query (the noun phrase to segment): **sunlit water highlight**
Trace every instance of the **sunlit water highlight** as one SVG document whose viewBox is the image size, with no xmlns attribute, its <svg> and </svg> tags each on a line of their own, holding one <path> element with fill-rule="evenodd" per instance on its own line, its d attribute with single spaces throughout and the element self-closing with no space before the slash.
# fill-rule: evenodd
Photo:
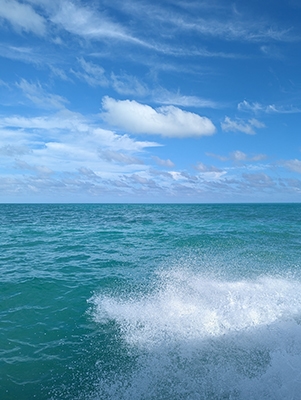
<svg viewBox="0 0 301 400">
<path fill-rule="evenodd" d="M 1 269 L 0 296 L 0 398 L 6 400 L 22 399 L 111 400 L 262 399 L 301 399 L 301 205 L 290 205 L 0 205 L 0 265 Z"/>
</svg>

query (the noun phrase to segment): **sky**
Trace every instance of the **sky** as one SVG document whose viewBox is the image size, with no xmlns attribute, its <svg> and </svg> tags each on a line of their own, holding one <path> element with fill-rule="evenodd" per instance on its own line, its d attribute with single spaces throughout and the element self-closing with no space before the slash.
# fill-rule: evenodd
<svg viewBox="0 0 301 400">
<path fill-rule="evenodd" d="M 301 202 L 301 2 L 297 0 L 111 0 L 0 0 L 0 203 L 21 202 L 162 203 Z"/>
</svg>

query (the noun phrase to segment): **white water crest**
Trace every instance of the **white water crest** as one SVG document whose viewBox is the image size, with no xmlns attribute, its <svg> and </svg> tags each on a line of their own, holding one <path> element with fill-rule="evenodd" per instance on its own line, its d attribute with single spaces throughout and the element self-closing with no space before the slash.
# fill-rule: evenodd
<svg viewBox="0 0 301 400">
<path fill-rule="evenodd" d="M 134 368 L 129 371 L 120 371 L 110 376 L 103 376 L 99 383 L 99 391 L 95 398 L 131 399 L 298 399 L 301 391 L 301 282 L 292 279 L 269 277 L 261 277 L 255 280 L 225 281 L 210 279 L 191 271 L 178 269 L 160 273 L 153 290 L 150 294 L 134 293 L 127 297 L 97 295 L 93 298 L 95 319 L 100 325 L 112 320 L 118 325 L 120 335 L 128 352 L 136 355 Z"/>
</svg>

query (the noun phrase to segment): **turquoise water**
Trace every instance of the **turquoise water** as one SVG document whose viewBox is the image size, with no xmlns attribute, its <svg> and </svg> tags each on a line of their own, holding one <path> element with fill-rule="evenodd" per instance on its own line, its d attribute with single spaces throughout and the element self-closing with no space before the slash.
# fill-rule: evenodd
<svg viewBox="0 0 301 400">
<path fill-rule="evenodd" d="M 301 399 L 301 204 L 245 205 L 18 205 L 1 204 L 0 209 L 0 399 L 24 399 L 140 399 Z"/>
</svg>

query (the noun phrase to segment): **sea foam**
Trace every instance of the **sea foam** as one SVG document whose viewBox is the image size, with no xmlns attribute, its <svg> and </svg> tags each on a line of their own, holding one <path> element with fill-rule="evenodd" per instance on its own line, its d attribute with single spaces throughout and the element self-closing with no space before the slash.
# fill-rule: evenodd
<svg viewBox="0 0 301 400">
<path fill-rule="evenodd" d="M 146 294 L 136 292 L 123 296 L 118 295 L 110 296 L 97 295 L 92 299 L 94 306 L 94 319 L 101 325 L 111 321 L 118 325 L 120 338 L 129 355 L 135 355 L 135 367 L 129 371 L 125 370 L 109 374 L 102 370 L 96 398 L 103 397 L 126 399 L 248 399 L 254 398 L 281 399 L 286 398 L 297 399 L 301 388 L 301 282 L 292 279 L 269 277 L 261 277 L 255 280 L 225 281 L 205 277 L 192 271 L 179 269 L 159 273 L 152 290 Z"/>
</svg>

